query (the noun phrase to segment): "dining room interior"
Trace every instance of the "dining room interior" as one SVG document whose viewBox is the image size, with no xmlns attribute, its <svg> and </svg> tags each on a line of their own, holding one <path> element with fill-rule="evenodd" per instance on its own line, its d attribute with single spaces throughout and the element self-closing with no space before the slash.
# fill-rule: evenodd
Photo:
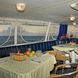
<svg viewBox="0 0 78 78">
<path fill-rule="evenodd" d="M 78 1 L 76 0 L 0 0 L 0 78 L 78 78 Z"/>
</svg>

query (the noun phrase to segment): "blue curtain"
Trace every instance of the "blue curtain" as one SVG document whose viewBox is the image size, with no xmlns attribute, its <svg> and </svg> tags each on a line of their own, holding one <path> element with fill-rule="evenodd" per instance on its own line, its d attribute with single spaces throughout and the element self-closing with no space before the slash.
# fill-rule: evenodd
<svg viewBox="0 0 78 78">
<path fill-rule="evenodd" d="M 67 31 L 68 25 L 66 24 L 60 24 L 59 33 L 57 39 L 61 39 L 61 37 L 62 35 L 66 36 L 67 35 Z"/>
</svg>

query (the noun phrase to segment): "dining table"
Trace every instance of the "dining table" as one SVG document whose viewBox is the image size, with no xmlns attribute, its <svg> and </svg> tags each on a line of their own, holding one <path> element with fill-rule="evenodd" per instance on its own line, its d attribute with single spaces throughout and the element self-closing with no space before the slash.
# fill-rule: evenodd
<svg viewBox="0 0 78 78">
<path fill-rule="evenodd" d="M 73 46 L 69 44 L 60 44 L 62 45 L 53 46 L 51 47 L 55 50 L 57 50 L 71 54 L 70 55 L 71 61 L 72 63 L 76 62 L 75 59 L 78 59 L 78 44 L 77 44 Z"/>
<path fill-rule="evenodd" d="M 70 50 L 75 50 L 75 51 L 78 55 L 78 45 L 73 46 L 69 44 L 62 44 L 60 45 L 52 46 L 53 49 L 58 50 L 65 51 L 69 53 Z"/>
<path fill-rule="evenodd" d="M 10 56 L 8 57 L 0 58 L 0 78 L 49 78 L 50 74 L 50 71 L 53 70 L 54 66 L 55 63 L 56 65 L 56 60 L 54 55 L 44 54 L 40 55 L 42 56 L 35 56 L 35 55 L 31 57 L 27 56 L 26 59 L 27 60 L 21 61 L 15 61 L 12 56 L 11 58 Z"/>
</svg>

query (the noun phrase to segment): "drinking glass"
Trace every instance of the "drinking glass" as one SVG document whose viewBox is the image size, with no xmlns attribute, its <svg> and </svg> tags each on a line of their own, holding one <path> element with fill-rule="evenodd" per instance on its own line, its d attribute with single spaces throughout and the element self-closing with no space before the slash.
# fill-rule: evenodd
<svg viewBox="0 0 78 78">
<path fill-rule="evenodd" d="M 36 52 L 36 56 L 39 57 L 42 55 L 42 51 L 41 50 L 37 50 Z"/>
</svg>

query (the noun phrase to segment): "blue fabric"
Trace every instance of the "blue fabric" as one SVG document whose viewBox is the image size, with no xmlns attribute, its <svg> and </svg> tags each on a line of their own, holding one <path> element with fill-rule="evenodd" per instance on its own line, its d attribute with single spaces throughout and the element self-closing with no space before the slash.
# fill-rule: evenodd
<svg viewBox="0 0 78 78">
<path fill-rule="evenodd" d="M 3 48 L 0 48 L 0 58 L 2 58 L 2 57 L 6 57 L 10 55 L 10 52 L 14 52 L 14 53 L 17 53 L 18 50 L 20 50 L 21 53 L 25 53 L 28 50 L 28 48 L 31 48 L 31 51 L 37 51 L 37 50 L 41 50 L 43 52 L 47 51 L 47 50 L 53 50 L 52 46 L 59 45 L 61 43 L 62 44 L 68 43 L 73 40 L 73 39 L 67 39 L 67 40 L 54 40 L 55 41 L 39 42 L 39 43 L 26 44 L 27 45 L 9 46 L 9 47 L 3 47 Z M 75 42 L 78 43 L 78 39 L 74 39 Z M 59 43 L 59 42 L 61 42 Z"/>
<path fill-rule="evenodd" d="M 68 25 L 64 24 L 60 24 L 59 33 L 57 39 L 61 39 L 61 36 L 65 35 L 66 36 L 67 35 L 67 31 Z"/>
</svg>

